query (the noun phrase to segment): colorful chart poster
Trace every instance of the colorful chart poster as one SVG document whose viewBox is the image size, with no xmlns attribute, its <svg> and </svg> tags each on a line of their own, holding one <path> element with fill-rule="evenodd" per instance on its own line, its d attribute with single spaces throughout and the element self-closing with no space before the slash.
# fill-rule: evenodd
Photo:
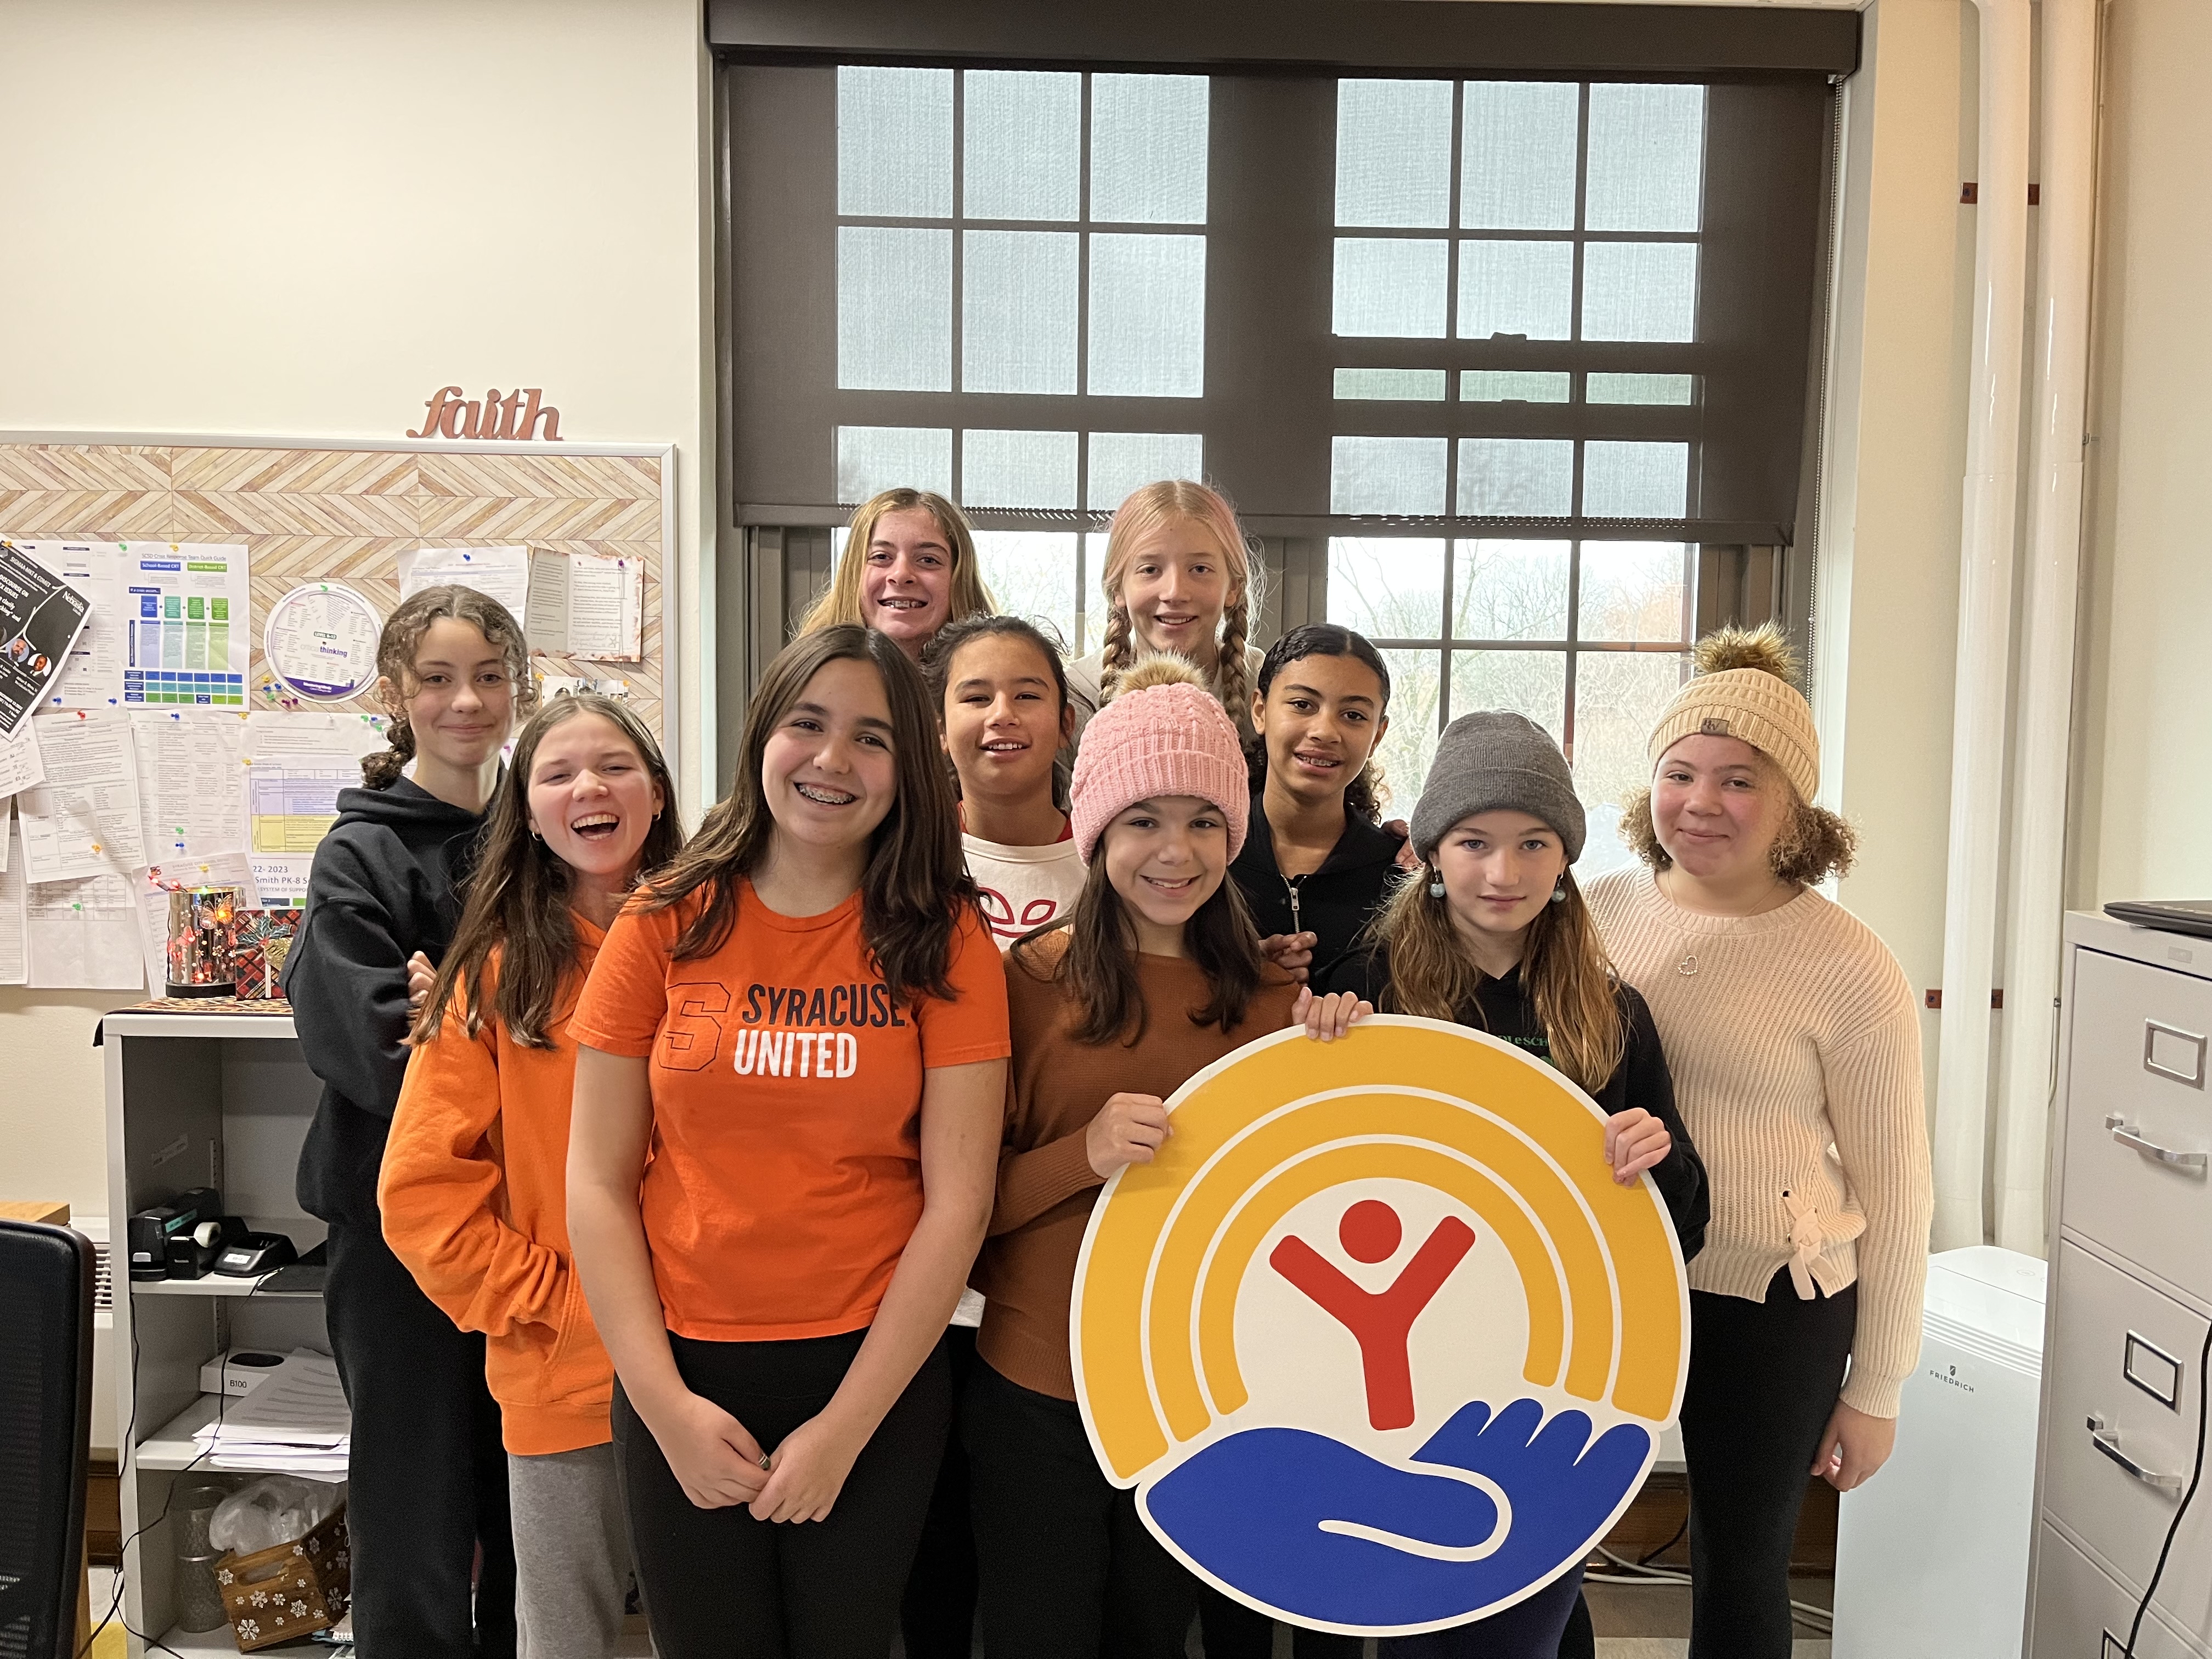
<svg viewBox="0 0 2212 1659">
<path fill-rule="evenodd" d="M 185 706 L 244 708 L 251 647 L 248 551 L 243 545 L 119 543 L 127 641 L 123 671 L 125 702 L 134 707 Z"/>
</svg>

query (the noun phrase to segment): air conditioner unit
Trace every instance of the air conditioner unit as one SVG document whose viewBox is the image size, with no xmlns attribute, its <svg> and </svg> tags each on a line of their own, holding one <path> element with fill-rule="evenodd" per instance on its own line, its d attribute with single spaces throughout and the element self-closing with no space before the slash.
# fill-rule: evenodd
<svg viewBox="0 0 2212 1659">
<path fill-rule="evenodd" d="M 2033 1498 L 2046 1268 L 2043 1261 L 1995 1247 L 1973 1247 L 1938 1255 L 1929 1261 L 1919 1368 L 1905 1383 L 1895 1450 L 1887 1466 L 1840 1502 L 1834 1592 L 1833 1659 L 2017 1659 L 2022 1648 Z"/>
</svg>

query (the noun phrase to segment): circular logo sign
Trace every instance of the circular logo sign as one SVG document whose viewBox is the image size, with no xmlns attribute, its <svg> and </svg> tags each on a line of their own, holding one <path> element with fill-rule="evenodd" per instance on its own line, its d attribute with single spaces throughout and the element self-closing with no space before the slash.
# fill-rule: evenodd
<svg viewBox="0 0 2212 1659">
<path fill-rule="evenodd" d="M 1125 1167 L 1106 1187 L 1089 1224 L 1074 1285 L 1070 1332 L 1078 1397 L 1094 1451 L 1114 1484 L 1135 1489 L 1146 1525 L 1189 1568 L 1240 1601 L 1296 1624 L 1361 1635 L 1408 1634 L 1468 1622 L 1527 1598 L 1583 1559 L 1628 1506 L 1678 1408 L 1688 1352 L 1687 1288 L 1678 1243 L 1655 1186 L 1616 1184 L 1603 1154 L 1603 1113 L 1552 1066 L 1498 1039 L 1443 1022 L 1378 1015 L 1328 1045 L 1290 1030 L 1250 1044 L 1193 1078 L 1170 1102 L 1174 1133 L 1153 1164 Z"/>
</svg>

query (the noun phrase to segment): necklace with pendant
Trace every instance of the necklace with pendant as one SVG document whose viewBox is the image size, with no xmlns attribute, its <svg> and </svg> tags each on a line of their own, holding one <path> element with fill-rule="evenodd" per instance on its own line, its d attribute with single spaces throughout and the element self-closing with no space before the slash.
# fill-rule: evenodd
<svg viewBox="0 0 2212 1659">
<path fill-rule="evenodd" d="M 1682 954 L 1675 965 L 1675 972 L 1684 978 L 1694 977 L 1698 970 L 1698 960 L 1689 935 L 1684 933 L 1680 936 Z M 1663 897 L 1678 910 L 1682 908 L 1667 890 L 1662 873 L 1656 884 Z"/>
</svg>

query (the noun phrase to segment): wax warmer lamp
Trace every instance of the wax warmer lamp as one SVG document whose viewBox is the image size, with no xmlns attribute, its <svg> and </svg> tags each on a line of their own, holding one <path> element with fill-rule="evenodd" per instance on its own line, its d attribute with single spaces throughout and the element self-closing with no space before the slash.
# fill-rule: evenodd
<svg viewBox="0 0 2212 1659">
<path fill-rule="evenodd" d="M 168 895 L 165 988 L 171 997 L 229 997 L 235 994 L 236 974 L 234 962 L 241 894 L 235 885 L 172 888 Z"/>
</svg>

